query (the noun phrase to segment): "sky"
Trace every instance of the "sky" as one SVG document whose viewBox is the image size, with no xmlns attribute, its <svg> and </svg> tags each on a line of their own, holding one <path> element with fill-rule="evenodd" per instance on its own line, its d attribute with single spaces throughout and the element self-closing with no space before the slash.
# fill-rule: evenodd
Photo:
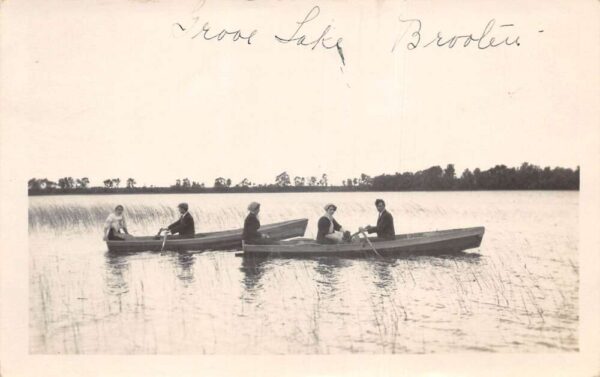
<svg viewBox="0 0 600 377">
<path fill-rule="evenodd" d="M 458 10 L 440 2 L 321 2 L 319 15 L 300 29 L 308 42 L 318 37 L 329 24 L 330 46 L 339 38 L 346 64 L 342 64 L 337 49 L 278 43 L 274 36 L 291 37 L 313 5 L 296 2 L 189 2 L 137 1 L 57 2 L 52 0 L 3 3 L 5 27 L 13 32 L 11 40 L 2 39 L 4 131 L 25 143 L 13 157 L 24 165 L 30 178 L 89 177 L 95 186 L 107 178 L 135 178 L 139 185 L 168 185 L 183 177 L 210 185 L 219 175 L 238 182 L 246 177 L 255 182 L 273 182 L 276 175 L 286 170 L 292 177 L 328 174 L 333 184 L 350 177 L 419 170 L 435 165 L 455 164 L 459 173 L 466 168 L 488 168 L 498 164 L 518 166 L 525 161 L 544 166 L 577 167 L 586 151 L 586 135 L 596 127 L 591 99 L 598 86 L 584 78 L 597 75 L 596 61 L 577 25 L 561 15 L 575 11 L 551 1 L 539 10 L 530 3 L 474 2 Z M 392 52 L 393 43 L 407 28 L 398 18 L 419 18 L 422 22 L 422 39 L 431 41 L 439 30 L 448 35 L 481 32 L 489 20 L 514 26 L 496 30 L 497 38 L 520 35 L 520 45 L 481 50 L 471 47 L 406 49 L 407 38 Z M 247 35 L 257 29 L 250 43 L 227 36 L 220 42 L 191 37 L 208 21 L 211 36 L 224 28 Z"/>
</svg>

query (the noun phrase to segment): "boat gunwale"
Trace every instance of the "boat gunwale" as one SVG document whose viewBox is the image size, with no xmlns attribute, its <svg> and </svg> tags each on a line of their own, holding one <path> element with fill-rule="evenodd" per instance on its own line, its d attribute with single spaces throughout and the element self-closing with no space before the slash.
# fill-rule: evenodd
<svg viewBox="0 0 600 377">
<path fill-rule="evenodd" d="M 483 237 L 486 228 L 481 226 L 479 227 L 461 228 L 444 230 L 403 234 L 398 234 L 394 240 L 379 240 L 375 237 L 368 237 L 378 251 L 384 251 L 407 247 L 431 244 L 469 238 L 470 237 Z M 358 243 L 338 244 L 319 244 L 315 242 L 300 244 L 287 241 L 281 241 L 277 244 L 271 245 L 263 245 L 243 244 L 243 252 L 250 254 L 278 254 L 297 253 L 301 254 L 320 253 L 324 254 L 362 252 L 372 250 L 369 244 L 362 239 Z"/>
<path fill-rule="evenodd" d="M 196 233 L 194 237 L 186 238 L 167 238 L 167 242 L 172 245 L 174 244 L 186 244 L 205 243 L 209 241 L 213 241 L 217 239 L 221 241 L 236 240 L 244 228 L 237 228 L 235 229 L 231 229 L 205 233 Z M 163 238 L 156 238 L 156 236 L 143 236 L 122 240 L 110 240 L 106 241 L 107 245 L 109 246 L 140 245 L 144 245 L 150 243 L 162 243 Z M 261 231 L 267 231 L 276 228 L 298 225 L 309 222 L 307 218 L 303 218 L 301 219 L 288 220 L 281 222 L 267 224 L 261 227 Z"/>
</svg>

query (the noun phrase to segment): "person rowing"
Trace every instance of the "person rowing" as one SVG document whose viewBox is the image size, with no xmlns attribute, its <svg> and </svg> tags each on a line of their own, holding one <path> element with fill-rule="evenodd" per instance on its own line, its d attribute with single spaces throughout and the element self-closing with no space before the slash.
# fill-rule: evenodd
<svg viewBox="0 0 600 377">
<path fill-rule="evenodd" d="M 109 214 L 105 222 L 104 229 L 104 233 L 103 240 L 105 241 L 109 240 L 114 241 L 124 240 L 131 237 L 127 229 L 125 218 L 123 214 L 125 208 L 121 205 L 117 205 L 115 208 L 113 213 Z"/>
<path fill-rule="evenodd" d="M 189 207 L 187 203 L 179 203 L 178 208 L 180 214 L 180 218 L 166 228 L 161 228 L 161 231 L 168 230 L 172 234 L 178 234 L 180 238 L 194 238 L 195 234 L 195 229 L 194 220 L 192 216 L 188 211 Z"/>
<path fill-rule="evenodd" d="M 386 210 L 386 205 L 384 199 L 376 199 L 375 204 L 376 208 L 379 214 L 377 221 L 376 226 L 367 225 L 367 226 L 359 228 L 359 231 L 366 231 L 369 233 L 377 233 L 378 240 L 391 240 L 395 239 L 395 235 L 394 222 L 393 217 L 390 212 Z"/>
<path fill-rule="evenodd" d="M 324 244 L 336 244 L 346 240 L 349 238 L 349 234 L 335 219 L 332 215 L 336 212 L 337 208 L 333 203 L 329 203 L 324 206 L 325 214 L 319 219 L 318 224 L 317 243 Z"/>
<path fill-rule="evenodd" d="M 261 225 L 259 219 L 260 203 L 256 202 L 252 202 L 247 206 L 248 214 L 244 221 L 244 225 L 242 238 L 245 244 L 268 244 L 273 243 L 269 240 L 269 236 L 260 232 L 259 231 Z"/>
</svg>

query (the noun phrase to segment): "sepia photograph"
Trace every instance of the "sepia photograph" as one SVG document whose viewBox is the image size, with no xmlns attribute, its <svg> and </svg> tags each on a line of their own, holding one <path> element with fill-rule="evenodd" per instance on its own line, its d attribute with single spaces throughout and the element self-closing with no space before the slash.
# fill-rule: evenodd
<svg viewBox="0 0 600 377">
<path fill-rule="evenodd" d="M 2 216 L 2 325 L 0 371 L 5 376 L 71 375 L 364 376 L 420 375 L 435 376 L 492 375 L 599 376 L 598 234 L 600 138 L 598 2 L 396 1 L 238 1 L 192 0 L 173 3 L 157 0 L 68 2 L 63 0 L 0 2 Z"/>
</svg>

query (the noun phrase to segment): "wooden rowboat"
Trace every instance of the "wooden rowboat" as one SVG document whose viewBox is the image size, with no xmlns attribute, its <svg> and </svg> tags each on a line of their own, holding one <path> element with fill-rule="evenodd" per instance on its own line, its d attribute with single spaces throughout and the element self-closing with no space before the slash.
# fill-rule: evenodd
<svg viewBox="0 0 600 377">
<path fill-rule="evenodd" d="M 243 256 L 279 257 L 326 256 L 359 257 L 370 256 L 391 256 L 407 254 L 422 254 L 431 255 L 456 253 L 468 249 L 476 248 L 480 246 L 485 231 L 484 227 L 468 228 L 437 231 L 397 235 L 394 240 L 379 240 L 374 237 L 369 237 L 372 246 L 363 239 L 349 243 L 345 243 L 330 245 L 318 244 L 315 240 L 304 239 L 285 241 L 281 241 L 276 244 L 268 245 L 257 245 L 243 244 Z"/>
<path fill-rule="evenodd" d="M 227 250 L 241 249 L 242 243 L 242 229 L 230 230 L 197 234 L 192 238 L 177 238 L 177 236 L 169 236 L 166 241 L 164 246 L 164 250 L 173 251 Z M 110 252 L 126 252 L 159 251 L 163 250 L 163 237 L 151 236 L 144 237 L 133 237 L 126 240 L 118 241 L 106 241 L 107 245 Z M 295 237 L 300 237 L 304 235 L 308 221 L 307 219 L 299 219 L 265 225 L 260 227 L 260 232 L 267 235 L 274 240 L 282 240 Z"/>
</svg>

